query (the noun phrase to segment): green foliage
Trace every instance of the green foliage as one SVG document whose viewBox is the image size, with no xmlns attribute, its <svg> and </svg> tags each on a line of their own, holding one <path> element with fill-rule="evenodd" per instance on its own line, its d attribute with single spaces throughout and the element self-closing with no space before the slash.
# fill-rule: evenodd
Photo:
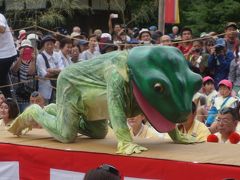
<svg viewBox="0 0 240 180">
<path fill-rule="evenodd" d="M 127 22 L 127 25 L 135 25 L 152 23 L 153 21 L 156 22 L 155 24 L 157 24 L 157 19 L 158 15 L 157 16 L 158 4 L 158 0 L 141 0 L 143 1 L 135 0 L 127 0 L 126 2 L 126 6 L 130 11 L 131 20 Z"/>
<path fill-rule="evenodd" d="M 180 27 L 187 26 L 192 28 L 194 34 L 198 37 L 201 32 L 209 32 L 214 31 L 220 33 L 224 32 L 224 27 L 226 23 L 231 21 L 239 23 L 240 15 L 240 0 L 179 0 L 180 16 Z M 141 0 L 143 1 L 135 0 L 127 0 L 127 8 L 131 13 L 131 21 L 127 24 L 132 24 L 138 26 L 145 24 L 157 24 L 158 12 L 158 0 Z"/>
<path fill-rule="evenodd" d="M 192 28 L 194 34 L 200 36 L 198 35 L 202 32 L 209 32 L 214 31 L 220 33 L 224 32 L 224 27 L 226 23 L 231 21 L 235 22 L 239 22 L 240 16 L 240 1 L 238 0 L 210 0 L 192 1 L 180 0 L 181 18 L 182 18 L 181 25 L 182 26 L 187 26 L 191 28 Z"/>
<path fill-rule="evenodd" d="M 40 10 L 34 9 L 27 9 L 27 8 L 16 10 L 7 11 L 7 17 L 12 20 L 10 23 L 11 26 L 30 26 L 34 24 L 36 24 L 45 27 L 54 27 L 58 26 L 63 25 L 66 23 L 66 19 L 70 17 L 70 18 L 74 16 L 74 12 L 79 11 L 85 12 L 90 7 L 81 5 L 80 1 L 78 0 L 47 0 L 47 7 L 48 8 Z M 46 0 L 15 0 L 15 3 L 21 3 L 28 4 L 37 4 L 45 2 Z"/>
</svg>

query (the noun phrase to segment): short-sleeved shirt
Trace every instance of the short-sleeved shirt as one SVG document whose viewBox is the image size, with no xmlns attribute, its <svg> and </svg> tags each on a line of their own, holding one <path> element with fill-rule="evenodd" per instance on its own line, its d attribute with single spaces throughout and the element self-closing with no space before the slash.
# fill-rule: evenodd
<svg viewBox="0 0 240 180">
<path fill-rule="evenodd" d="M 147 138 L 149 138 L 158 137 L 158 133 L 151 127 L 147 125 L 142 125 L 142 127 L 139 131 L 139 132 L 135 137 L 132 130 L 130 127 L 130 132 L 132 137 Z"/>
<path fill-rule="evenodd" d="M 65 68 L 71 64 L 72 64 L 71 58 L 72 57 L 68 56 L 67 57 L 63 55 L 62 51 L 60 51 L 58 52 L 61 59 L 61 62 L 60 69 L 64 69 Z"/>
<path fill-rule="evenodd" d="M 39 80 L 38 86 L 38 90 L 42 96 L 46 99 L 50 99 L 51 97 L 52 89 L 51 85 L 50 80 Z M 60 55 L 56 52 L 52 52 L 54 53 L 51 55 L 50 55 L 45 51 L 41 52 L 44 53 L 47 58 L 48 62 L 49 62 L 50 68 L 56 68 L 61 69 L 61 59 Z M 47 73 L 47 69 L 45 61 L 42 55 L 40 53 L 37 57 L 36 65 L 37 69 L 38 76 L 44 78 L 46 78 L 45 77 Z"/>
<path fill-rule="evenodd" d="M 185 130 L 181 130 L 182 133 L 185 133 L 194 137 L 195 137 L 197 142 L 202 142 L 206 141 L 208 136 L 210 135 L 210 131 L 209 130 L 205 125 L 205 124 L 196 119 L 194 119 L 194 120 L 191 127 L 188 131 L 188 132 L 183 131 Z"/>
<path fill-rule="evenodd" d="M 93 53 L 89 50 L 84 50 L 86 51 L 83 51 L 81 55 L 81 59 L 86 60 L 92 59 L 93 58 L 101 54 L 100 53 L 100 52 L 95 50 Z"/>
<path fill-rule="evenodd" d="M 8 26 L 6 18 L 0 13 L 0 26 L 4 27 L 6 32 L 0 33 L 0 60 L 3 59 L 12 57 L 18 54 L 17 53 L 14 43 L 13 37 L 10 30 L 9 26 Z"/>
</svg>

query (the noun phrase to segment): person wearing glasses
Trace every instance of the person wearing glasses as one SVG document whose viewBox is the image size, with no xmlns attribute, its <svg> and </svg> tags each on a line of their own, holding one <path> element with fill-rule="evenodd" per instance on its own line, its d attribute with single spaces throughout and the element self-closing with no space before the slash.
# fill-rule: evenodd
<svg viewBox="0 0 240 180">
<path fill-rule="evenodd" d="M 229 108 L 224 108 L 221 110 L 220 110 L 217 118 L 216 121 L 218 131 L 215 135 L 217 136 L 219 141 L 217 142 L 224 143 L 230 143 L 229 138 L 232 133 L 236 131 L 237 123 L 238 125 L 239 115 L 239 110 L 238 108 L 234 108 L 228 107 Z"/>
<path fill-rule="evenodd" d="M 92 169 L 87 172 L 84 177 L 84 180 L 107 180 L 105 179 L 110 180 L 120 180 L 121 178 L 120 173 L 114 166 L 106 164 L 104 164 L 100 166 L 95 169 Z"/>
<path fill-rule="evenodd" d="M 6 98 L 8 99 L 5 99 L 2 103 L 0 107 L 0 126 L 10 126 L 14 120 L 19 114 L 19 110 L 17 104 L 14 100 L 10 98 Z"/>
</svg>

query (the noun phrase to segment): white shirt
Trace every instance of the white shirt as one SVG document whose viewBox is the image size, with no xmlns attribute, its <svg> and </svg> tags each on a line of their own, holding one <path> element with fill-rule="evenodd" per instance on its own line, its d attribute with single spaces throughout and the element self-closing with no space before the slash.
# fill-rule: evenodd
<svg viewBox="0 0 240 180">
<path fill-rule="evenodd" d="M 71 64 L 72 64 L 71 58 L 72 57 L 68 56 L 67 57 L 63 55 L 62 51 L 60 51 L 58 52 L 60 57 L 61 57 L 61 63 L 60 67 L 61 65 L 60 69 L 63 69 Z"/>
<path fill-rule="evenodd" d="M 38 86 L 38 90 L 42 96 L 46 99 L 50 99 L 51 97 L 52 89 L 51 85 L 50 80 L 39 80 Z M 57 68 L 61 69 L 61 58 L 59 54 L 60 53 L 55 52 L 54 51 L 52 55 L 50 55 L 45 51 L 41 52 L 44 53 L 46 56 L 48 60 L 51 69 L 52 68 Z M 37 72 L 39 77 L 45 78 L 46 74 L 47 74 L 47 69 L 45 61 L 42 55 L 40 54 L 39 53 L 37 57 L 36 64 Z"/>
<path fill-rule="evenodd" d="M 92 59 L 93 58 L 101 54 L 99 53 L 101 52 L 99 52 L 95 50 L 93 53 L 88 49 L 88 50 L 83 51 L 81 55 L 81 59 L 86 60 Z"/>
<path fill-rule="evenodd" d="M 13 37 L 9 27 L 7 23 L 7 21 L 5 17 L 0 13 L 0 26 L 4 27 L 6 32 L 0 33 L 0 60 L 2 59 L 9 58 L 18 54 L 17 53 L 14 43 Z"/>
</svg>

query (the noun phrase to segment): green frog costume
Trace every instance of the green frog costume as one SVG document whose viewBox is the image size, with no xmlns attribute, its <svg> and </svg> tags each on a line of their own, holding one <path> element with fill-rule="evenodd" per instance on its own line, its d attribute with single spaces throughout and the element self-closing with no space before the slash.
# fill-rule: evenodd
<svg viewBox="0 0 240 180">
<path fill-rule="evenodd" d="M 56 104 L 50 104 L 43 109 L 37 105 L 32 105 L 16 118 L 9 131 L 14 134 L 20 136 L 25 128 L 31 128 L 33 119 L 51 134 L 57 140 L 64 143 L 71 143 L 75 141 L 78 133 L 86 135 L 92 138 L 104 138 L 107 133 L 109 121 L 118 140 L 118 149 L 117 153 L 126 154 L 138 153 L 147 149 L 133 142 L 126 121 L 127 117 L 132 117 L 140 113 L 144 113 L 152 126 L 159 132 L 169 132 L 169 134 L 175 142 L 184 143 L 191 143 L 195 141 L 183 135 L 175 128 L 175 124 L 186 121 L 188 115 L 191 111 L 191 103 L 193 95 L 201 86 L 201 77 L 190 70 L 184 57 L 180 51 L 173 47 L 162 47 L 158 46 L 154 47 L 143 46 L 134 48 L 129 51 L 117 51 L 105 54 L 88 61 L 81 62 L 71 65 L 62 71 L 59 76 L 57 82 L 57 91 Z"/>
</svg>

